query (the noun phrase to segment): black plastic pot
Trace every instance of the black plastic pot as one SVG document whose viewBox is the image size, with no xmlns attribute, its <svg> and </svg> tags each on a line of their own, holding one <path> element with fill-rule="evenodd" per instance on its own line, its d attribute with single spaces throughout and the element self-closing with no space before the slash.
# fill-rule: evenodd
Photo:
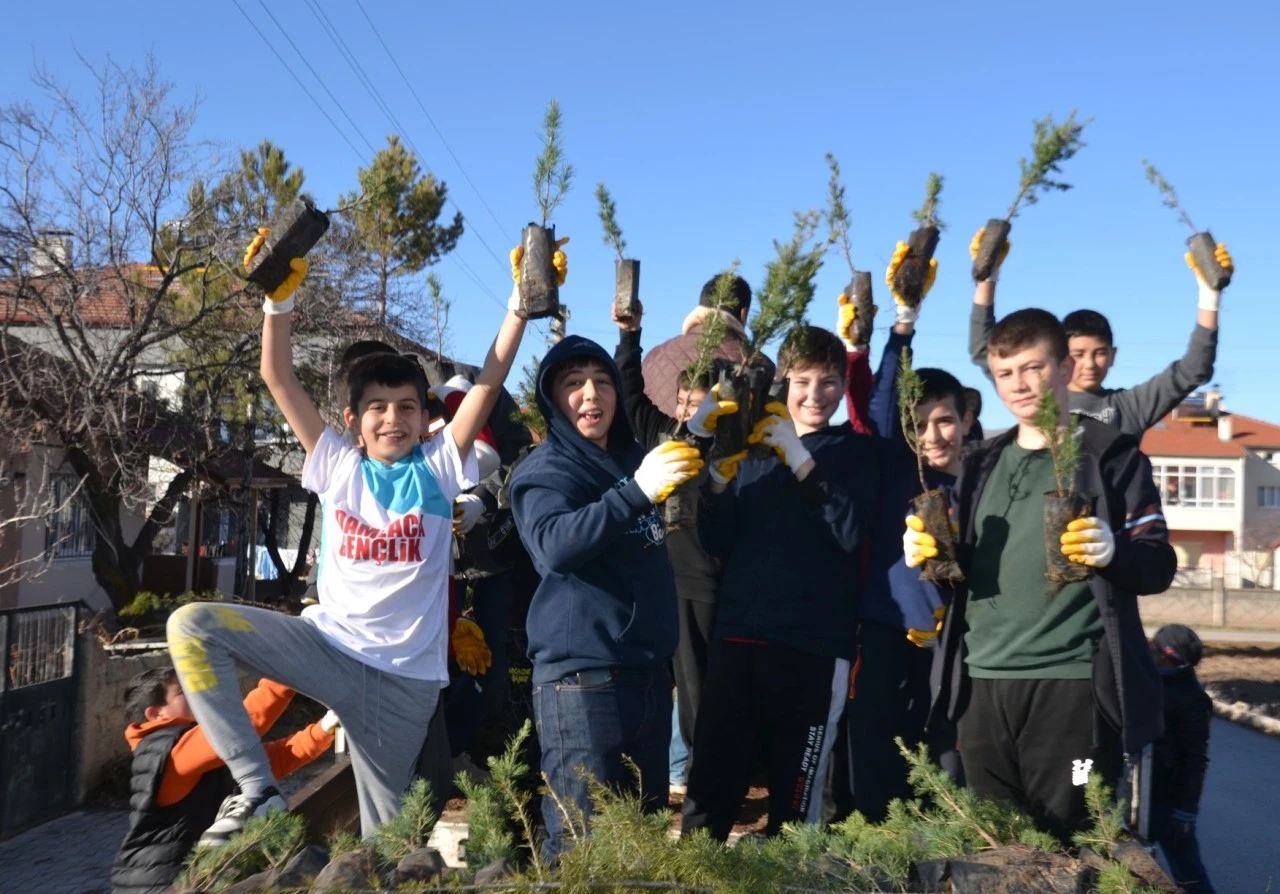
<svg viewBox="0 0 1280 894">
<path fill-rule="evenodd" d="M 1012 224 L 1006 219 L 990 219 L 985 226 L 982 240 L 980 241 L 977 253 L 972 266 L 972 276 L 976 283 L 990 279 L 1006 243 Z"/>
<path fill-rule="evenodd" d="M 1049 582 L 1059 587 L 1064 584 L 1089 580 L 1093 575 L 1093 568 L 1073 562 L 1061 552 L 1061 538 L 1071 521 L 1092 516 L 1094 512 L 1095 500 L 1092 496 L 1076 493 L 1060 496 L 1055 491 L 1044 494 L 1044 537 L 1046 556 L 1046 576 Z"/>
<path fill-rule="evenodd" d="M 1187 240 L 1188 247 L 1205 282 L 1214 290 L 1220 290 L 1228 285 L 1231 280 L 1231 272 L 1220 266 L 1217 261 L 1215 253 L 1216 243 L 1209 232 L 1205 231 L 1194 235 Z"/>
<path fill-rule="evenodd" d="M 912 499 L 913 512 L 924 523 L 925 531 L 935 538 L 939 555 L 927 560 L 921 569 L 920 578 L 943 586 L 956 587 L 966 579 L 957 561 L 957 546 L 949 515 L 950 503 L 947 491 L 939 488 L 927 491 Z"/>
<path fill-rule="evenodd" d="M 615 262 L 615 291 L 614 308 L 616 317 L 620 320 L 628 320 L 634 317 L 639 304 L 640 260 L 620 259 Z"/>
<path fill-rule="evenodd" d="M 936 226 L 920 227 L 911 234 L 907 242 L 909 251 L 894 277 L 894 289 L 910 307 L 917 308 L 922 300 L 924 287 L 929 271 L 929 263 L 933 256 L 939 240 L 940 232 Z"/>
<path fill-rule="evenodd" d="M 560 311 L 557 274 L 553 262 L 556 240 L 554 227 L 544 227 L 531 222 L 523 231 L 521 243 L 524 249 L 520 264 L 519 294 L 520 298 L 520 315 L 529 320 L 558 316 Z"/>
<path fill-rule="evenodd" d="M 316 208 L 308 198 L 300 197 L 278 214 L 271 224 L 271 231 L 264 243 L 249 264 L 246 277 L 269 293 L 278 288 L 291 273 L 290 261 L 295 258 L 303 258 L 318 242 L 330 226 L 329 216 Z"/>
</svg>

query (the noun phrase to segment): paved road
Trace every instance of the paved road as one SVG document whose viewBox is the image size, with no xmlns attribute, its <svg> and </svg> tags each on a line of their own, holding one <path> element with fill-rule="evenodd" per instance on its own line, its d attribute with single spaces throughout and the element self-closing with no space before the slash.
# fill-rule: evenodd
<svg viewBox="0 0 1280 894">
<path fill-rule="evenodd" d="M 1198 826 L 1198 834 L 1207 871 L 1217 891 L 1227 894 L 1261 894 L 1268 891 L 1280 891 L 1280 739 L 1216 718 L 1212 722 L 1209 766 Z"/>
</svg>

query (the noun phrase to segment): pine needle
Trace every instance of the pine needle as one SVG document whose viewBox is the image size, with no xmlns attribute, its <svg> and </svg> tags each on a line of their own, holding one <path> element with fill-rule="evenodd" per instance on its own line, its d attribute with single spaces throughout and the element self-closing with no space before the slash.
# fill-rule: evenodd
<svg viewBox="0 0 1280 894">
<path fill-rule="evenodd" d="M 619 260 L 623 260 L 626 246 L 622 231 L 616 219 L 616 204 L 604 183 L 602 182 L 597 185 L 595 193 L 599 206 L 598 214 L 604 230 L 604 243 L 613 247 Z"/>
<path fill-rule="evenodd" d="M 1005 220 L 1013 220 L 1024 201 L 1027 205 L 1038 203 L 1040 193 L 1055 191 L 1066 191 L 1072 188 L 1071 184 L 1053 179 L 1049 175 L 1061 173 L 1061 163 L 1071 158 L 1085 145 L 1081 138 L 1082 131 L 1092 121 L 1077 122 L 1075 108 L 1061 125 L 1055 124 L 1052 114 L 1034 122 L 1034 133 L 1031 159 L 1024 158 L 1020 160 L 1020 187 Z"/>
<path fill-rule="evenodd" d="M 575 170 L 565 159 L 560 134 L 562 119 L 558 100 L 553 98 L 548 105 L 544 117 L 543 151 L 535 161 L 534 188 L 542 218 L 542 226 L 546 226 L 552 213 L 569 191 Z"/>
</svg>

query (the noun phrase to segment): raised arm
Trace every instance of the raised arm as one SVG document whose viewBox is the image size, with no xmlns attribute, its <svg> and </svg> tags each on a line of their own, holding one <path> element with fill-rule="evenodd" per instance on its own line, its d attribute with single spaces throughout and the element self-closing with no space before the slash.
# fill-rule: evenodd
<svg viewBox="0 0 1280 894">
<path fill-rule="evenodd" d="M 905 441 L 897 408 L 897 399 L 902 350 L 911 346 L 915 328 L 895 325 L 885 346 L 875 380 L 875 388 L 871 398 L 868 417 L 877 435 L 899 441 Z"/>
<path fill-rule="evenodd" d="M 311 453 L 327 425 L 297 377 L 293 367 L 291 345 L 292 299 L 289 299 L 289 310 L 280 313 L 277 308 L 268 308 L 264 319 L 261 364 L 261 375 L 273 399 L 306 452 Z"/>
<path fill-rule="evenodd" d="M 979 367 L 988 378 L 992 378 L 987 362 L 987 342 L 991 332 L 995 326 L 995 316 L 994 305 L 996 285 L 1000 270 L 1010 251 L 1011 242 L 1006 241 L 988 279 L 975 282 L 974 304 L 971 313 L 969 337 L 969 351 L 974 364 Z M 985 231 L 985 226 L 978 230 L 971 242 L 970 251 L 971 257 L 976 259 Z"/>
<path fill-rule="evenodd" d="M 474 384 L 460 404 L 449 427 L 458 450 L 464 456 L 472 450 L 476 437 L 484 426 L 498 400 L 519 348 L 527 322 L 513 309 L 509 309 Z M 513 291 L 512 300 L 518 307 L 518 291 Z"/>
<path fill-rule="evenodd" d="M 637 308 L 634 316 L 626 320 L 619 320 L 614 312 L 613 319 L 620 329 L 619 342 L 614 357 L 621 378 L 624 404 L 627 416 L 637 437 L 646 449 L 652 449 L 668 435 L 674 433 L 678 426 L 676 419 L 665 414 L 646 395 L 642 367 L 641 330 L 642 308 Z"/>
</svg>

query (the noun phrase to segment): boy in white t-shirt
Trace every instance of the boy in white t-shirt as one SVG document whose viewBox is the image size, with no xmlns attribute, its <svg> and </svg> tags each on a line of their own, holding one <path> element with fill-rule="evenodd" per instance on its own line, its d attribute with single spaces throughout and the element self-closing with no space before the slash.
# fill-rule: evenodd
<svg viewBox="0 0 1280 894">
<path fill-rule="evenodd" d="M 217 845 L 242 828 L 247 818 L 285 807 L 260 740 L 242 705 L 235 664 L 243 664 L 334 709 L 346 731 L 355 776 L 364 836 L 397 813 L 443 685 L 447 685 L 447 594 L 455 497 L 478 481 L 474 442 L 492 409 L 525 330 L 516 292 L 480 375 L 444 431 L 423 443 L 427 383 L 419 365 L 407 358 L 384 354 L 368 356 L 351 367 L 345 421 L 362 446 L 356 448 L 327 426 L 293 372 L 290 341 L 293 294 L 306 271 L 306 261 L 294 259 L 292 276 L 265 301 L 261 373 L 276 403 L 306 452 L 302 484 L 321 498 L 322 520 L 318 604 L 307 607 L 301 618 L 239 605 L 193 602 L 169 617 L 168 645 L 193 714 L 240 787 L 240 794 L 229 798 L 200 843 Z M 246 265 L 268 232 L 262 229 L 246 256 Z"/>
</svg>

